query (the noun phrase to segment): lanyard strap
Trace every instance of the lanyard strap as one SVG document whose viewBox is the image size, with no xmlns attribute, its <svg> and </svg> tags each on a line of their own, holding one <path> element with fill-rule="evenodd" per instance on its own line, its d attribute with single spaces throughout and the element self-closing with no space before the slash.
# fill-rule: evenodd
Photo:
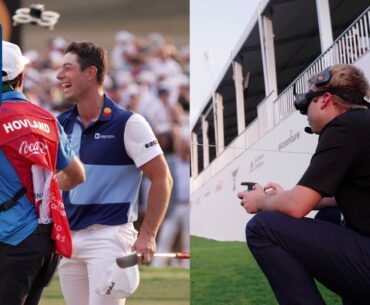
<svg viewBox="0 0 370 305">
<path fill-rule="evenodd" d="M 22 187 L 15 195 L 13 198 L 9 199 L 4 202 L 0 204 L 0 212 L 3 212 L 11 208 L 16 204 L 17 204 L 18 200 L 26 193 L 26 188 L 24 187 Z"/>
</svg>

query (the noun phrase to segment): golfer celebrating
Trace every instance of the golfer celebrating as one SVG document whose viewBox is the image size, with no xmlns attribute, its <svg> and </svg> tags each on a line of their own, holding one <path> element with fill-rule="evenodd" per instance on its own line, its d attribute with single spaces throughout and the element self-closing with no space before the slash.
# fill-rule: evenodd
<svg viewBox="0 0 370 305">
<path fill-rule="evenodd" d="M 72 258 L 61 260 L 59 271 L 63 294 L 68 305 L 116 305 L 124 303 L 124 299 L 107 298 L 96 293 L 95 288 L 100 278 L 118 257 L 132 253 L 132 249 L 143 256 L 144 263 L 150 261 L 156 249 L 155 238 L 168 204 L 172 184 L 172 180 L 161 149 L 149 125 L 140 115 L 124 110 L 103 93 L 103 82 L 107 68 L 107 56 L 105 50 L 91 42 L 73 42 L 66 49 L 62 67 L 57 76 L 64 90 L 65 98 L 74 102 L 77 106 L 57 117 L 71 140 L 72 147 L 83 163 L 86 171 L 87 182 L 63 195 L 67 214 L 71 229 L 74 248 Z M 137 217 L 137 206 L 136 201 L 143 172 L 151 181 L 148 202 L 148 209 L 137 238 L 133 223 Z M 127 291 L 132 291 L 138 286 L 138 272 L 127 275 L 126 269 L 122 269 L 122 279 L 127 282 Z"/>
</svg>

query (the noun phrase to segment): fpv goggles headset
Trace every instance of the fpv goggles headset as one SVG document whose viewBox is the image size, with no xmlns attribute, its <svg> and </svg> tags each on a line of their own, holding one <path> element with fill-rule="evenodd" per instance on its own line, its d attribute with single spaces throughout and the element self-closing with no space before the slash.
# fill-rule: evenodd
<svg viewBox="0 0 370 305">
<path fill-rule="evenodd" d="M 316 91 L 309 90 L 308 92 L 301 94 L 295 94 L 295 98 L 294 105 L 296 110 L 300 111 L 301 114 L 306 115 L 310 104 L 314 98 L 322 95 L 326 93 L 330 93 L 338 96 L 344 100 L 354 104 L 365 105 L 370 109 L 370 105 L 363 95 L 360 91 L 348 88 L 331 88 L 329 89 L 322 90 Z M 326 85 L 331 80 L 331 74 L 328 68 L 326 70 L 319 74 L 315 82 L 315 86 L 320 87 Z"/>
</svg>

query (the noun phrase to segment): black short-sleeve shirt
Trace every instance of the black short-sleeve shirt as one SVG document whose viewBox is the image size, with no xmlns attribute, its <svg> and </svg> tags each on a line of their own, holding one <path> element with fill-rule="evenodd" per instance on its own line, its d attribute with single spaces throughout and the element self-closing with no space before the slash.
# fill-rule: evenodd
<svg viewBox="0 0 370 305">
<path fill-rule="evenodd" d="M 326 125 L 320 135 L 318 145 L 308 168 L 297 184 L 311 188 L 319 192 L 324 196 L 334 196 L 340 209 L 344 215 L 349 226 L 366 235 L 370 235 L 370 110 L 360 109 L 356 109 L 344 113 L 338 116 Z"/>
</svg>

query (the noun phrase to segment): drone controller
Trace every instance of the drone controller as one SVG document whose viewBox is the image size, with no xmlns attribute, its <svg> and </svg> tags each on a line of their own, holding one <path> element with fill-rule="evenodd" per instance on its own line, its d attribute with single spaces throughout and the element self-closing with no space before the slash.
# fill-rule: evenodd
<svg viewBox="0 0 370 305">
<path fill-rule="evenodd" d="M 247 189 L 244 191 L 250 192 L 248 191 L 252 191 L 254 186 L 256 183 L 257 182 L 242 182 L 241 185 L 246 186 L 247 186 Z"/>
</svg>

